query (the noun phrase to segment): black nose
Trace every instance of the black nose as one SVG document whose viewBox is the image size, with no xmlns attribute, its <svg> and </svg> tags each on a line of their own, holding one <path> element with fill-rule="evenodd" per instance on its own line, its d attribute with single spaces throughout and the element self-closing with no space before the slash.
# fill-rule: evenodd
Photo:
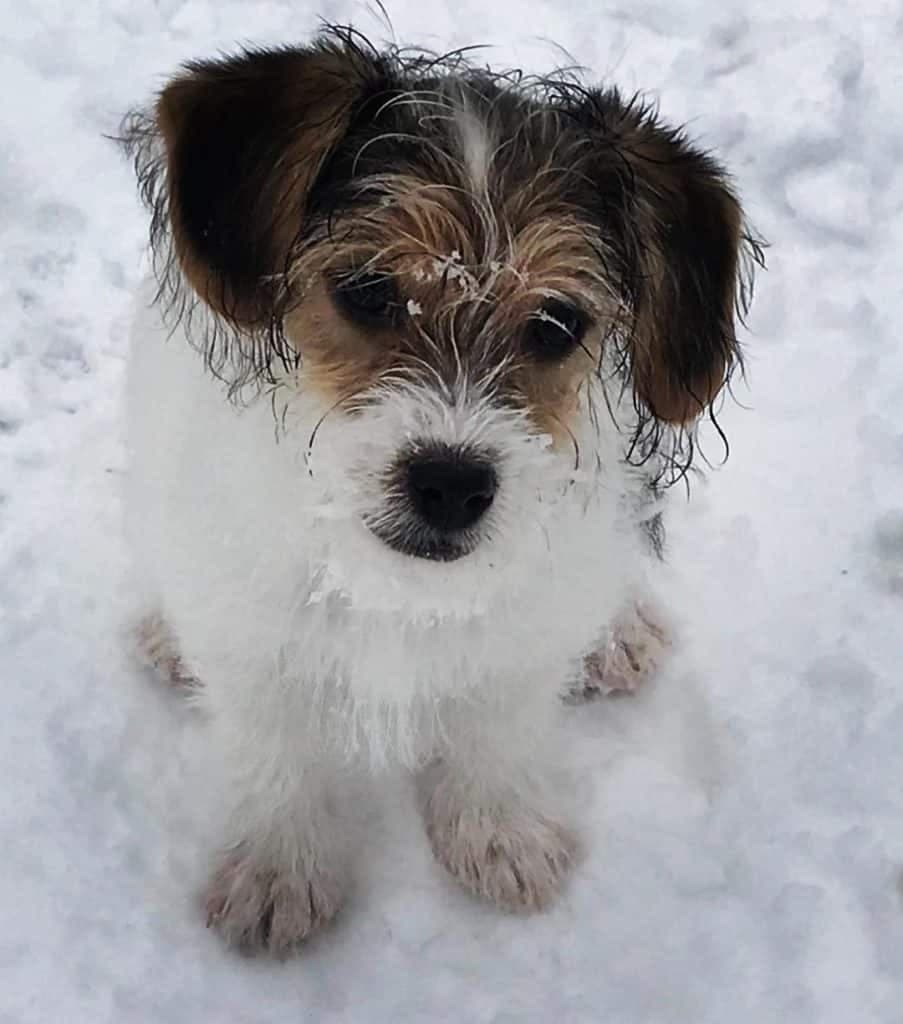
<svg viewBox="0 0 903 1024">
<path fill-rule="evenodd" d="M 438 456 L 415 456 L 408 465 L 407 476 L 411 500 L 419 516 L 433 528 L 446 531 L 464 530 L 474 525 L 492 504 L 497 487 L 497 476 L 488 462 L 457 453 L 449 453 Z"/>
</svg>

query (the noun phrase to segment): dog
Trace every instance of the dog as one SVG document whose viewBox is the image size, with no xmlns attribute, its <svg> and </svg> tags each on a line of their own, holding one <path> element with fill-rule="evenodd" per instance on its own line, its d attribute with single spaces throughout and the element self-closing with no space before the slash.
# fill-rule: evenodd
<svg viewBox="0 0 903 1024">
<path fill-rule="evenodd" d="M 579 854 L 578 833 L 556 774 L 565 762 L 557 718 L 562 692 L 632 688 L 668 642 L 645 601 L 647 552 L 662 545 L 660 494 L 692 465 L 694 429 L 741 361 L 736 326 L 758 249 L 723 167 L 636 97 L 582 85 L 573 73 L 537 78 L 476 67 L 464 57 L 377 48 L 350 28 L 328 28 L 308 46 L 258 49 L 188 64 L 163 88 L 151 110 L 129 114 L 122 131 L 151 219 L 152 273 L 137 302 L 126 400 L 132 458 L 126 519 L 148 604 L 138 635 L 146 657 L 202 704 L 226 805 L 204 902 L 209 924 L 236 948 L 286 955 L 336 915 L 353 871 L 346 831 L 350 782 L 394 763 L 415 771 L 426 832 L 436 858 L 463 887 L 507 910 L 534 911 L 551 905 Z"/>
</svg>

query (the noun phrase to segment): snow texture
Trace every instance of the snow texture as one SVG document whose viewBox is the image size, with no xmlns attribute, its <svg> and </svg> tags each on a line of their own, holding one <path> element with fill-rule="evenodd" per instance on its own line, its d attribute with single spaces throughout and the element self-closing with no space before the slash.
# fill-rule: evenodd
<svg viewBox="0 0 903 1024">
<path fill-rule="evenodd" d="M 748 380 L 723 410 L 731 459 L 673 507 L 669 592 L 684 638 L 673 664 L 637 697 L 564 708 L 578 761 L 588 854 L 557 909 L 533 919 L 506 918 L 461 894 L 432 861 L 405 778 L 389 778 L 361 843 L 357 890 L 337 927 L 288 964 L 244 960 L 223 950 L 204 928 L 195 902 L 205 831 L 186 787 L 198 727 L 190 711 L 131 661 L 120 628 L 128 598 L 118 493 L 125 467 L 120 406 L 129 300 L 141 277 L 146 225 L 127 166 L 107 139 L 124 108 L 147 97 L 178 62 L 244 41 L 279 42 L 308 38 L 321 16 L 389 34 L 372 10 L 351 3 L 211 0 L 1 0 L 0 14 L 0 568 L 0 828 L 0 1020 L 5 1024 L 156 1022 L 533 1022 L 645 1024 L 889 1024 L 903 1020 L 903 357 L 897 336 L 903 221 L 903 15 L 898 3 L 809 0 L 793 5 L 687 0 L 451 2 L 390 4 L 397 38 L 439 49 L 488 42 L 487 61 L 541 70 L 576 60 L 599 77 L 660 96 L 662 111 L 719 152 L 735 174 L 752 221 L 772 244 L 747 334 Z"/>
</svg>

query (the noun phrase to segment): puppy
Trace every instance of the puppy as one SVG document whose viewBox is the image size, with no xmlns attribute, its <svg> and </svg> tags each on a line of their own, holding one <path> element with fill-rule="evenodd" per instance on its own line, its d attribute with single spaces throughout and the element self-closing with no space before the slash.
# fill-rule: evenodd
<svg viewBox="0 0 903 1024">
<path fill-rule="evenodd" d="M 578 852 L 576 833 L 552 775 L 563 756 L 556 740 L 556 700 L 588 655 L 595 687 L 606 672 L 598 641 L 612 623 L 641 638 L 649 618 L 629 613 L 641 598 L 643 545 L 661 543 L 657 491 L 690 466 L 693 423 L 723 387 L 739 357 L 734 320 L 748 258 L 757 253 L 722 167 L 638 102 L 564 78 L 535 79 L 474 68 L 461 58 L 376 50 L 350 29 L 331 29 L 309 46 L 245 51 L 231 58 L 191 63 L 165 87 L 150 112 L 131 115 L 123 131 L 150 214 L 154 275 L 137 305 L 127 410 L 132 451 L 128 522 L 149 603 L 140 634 L 146 655 L 203 703 L 227 806 L 205 903 L 210 923 L 233 945 L 285 954 L 334 916 L 349 886 L 350 861 L 342 823 L 350 776 L 394 762 L 417 771 L 426 831 L 438 861 L 466 888 L 508 910 L 534 910 L 551 904 Z"/>
</svg>

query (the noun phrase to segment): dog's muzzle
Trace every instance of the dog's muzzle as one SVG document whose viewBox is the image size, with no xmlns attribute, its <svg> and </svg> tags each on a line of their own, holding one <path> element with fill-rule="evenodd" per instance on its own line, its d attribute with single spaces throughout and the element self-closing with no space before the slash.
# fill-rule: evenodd
<svg viewBox="0 0 903 1024">
<path fill-rule="evenodd" d="M 491 453 L 460 447 L 430 445 L 413 447 L 400 456 L 389 475 L 386 510 L 380 516 L 366 522 L 370 529 L 389 546 L 404 554 L 438 561 L 453 561 L 471 552 L 481 540 L 483 522 L 494 501 L 498 487 L 498 478 Z"/>
</svg>

